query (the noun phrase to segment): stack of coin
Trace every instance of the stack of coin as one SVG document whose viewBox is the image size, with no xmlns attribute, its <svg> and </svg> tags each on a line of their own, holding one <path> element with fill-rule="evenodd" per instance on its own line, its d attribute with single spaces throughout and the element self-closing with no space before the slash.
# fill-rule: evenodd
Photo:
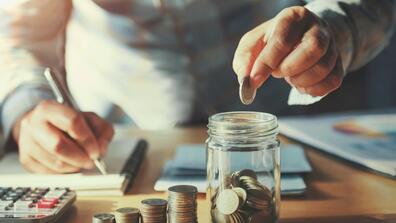
<svg viewBox="0 0 396 223">
<path fill-rule="evenodd" d="M 198 223 L 197 216 L 197 188 L 193 186 L 187 185 L 179 185 L 177 186 L 173 186 L 168 189 L 168 219 L 169 223 Z"/>
<path fill-rule="evenodd" d="M 105 213 L 98 213 L 100 214 L 95 214 L 92 219 L 92 223 L 114 223 L 115 221 L 115 216 L 113 214 Z"/>
<path fill-rule="evenodd" d="M 120 208 L 115 211 L 115 218 L 117 223 L 139 223 L 140 216 L 140 212 L 139 209 L 135 208 L 126 207 L 124 208 Z"/>
<path fill-rule="evenodd" d="M 218 189 L 216 194 L 212 195 L 212 199 L 214 198 L 216 204 L 212 205 L 212 217 L 216 222 L 233 223 L 239 223 L 250 222 L 251 217 L 259 215 L 264 217 L 270 215 L 272 210 L 273 200 L 272 192 L 264 185 L 258 181 L 256 173 L 253 170 L 246 169 L 235 172 L 231 175 L 231 188 L 227 189 Z"/>
<path fill-rule="evenodd" d="M 167 221 L 167 201 L 162 199 L 147 199 L 142 201 L 141 202 L 141 211 L 142 219 L 144 223 L 166 223 Z"/>
</svg>

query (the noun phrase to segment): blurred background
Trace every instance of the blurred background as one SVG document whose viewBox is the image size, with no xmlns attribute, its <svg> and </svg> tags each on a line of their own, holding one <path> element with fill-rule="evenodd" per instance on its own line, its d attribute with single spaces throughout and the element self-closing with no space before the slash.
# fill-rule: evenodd
<svg viewBox="0 0 396 223">
<path fill-rule="evenodd" d="M 70 90 L 84 110 L 93 110 L 115 122 L 134 122 L 135 118 L 139 120 L 147 120 L 166 113 L 165 119 L 184 115 L 191 111 L 195 117 L 189 121 L 182 117 L 181 124 L 205 123 L 208 115 L 218 112 L 234 110 L 254 110 L 270 112 L 280 116 L 324 113 L 357 110 L 382 109 L 396 107 L 396 38 L 394 34 L 389 46 L 373 60 L 363 67 L 347 75 L 340 89 L 332 93 L 316 104 L 305 106 L 287 106 L 287 98 L 290 87 L 282 80 L 270 79 L 258 92 L 256 101 L 248 107 L 241 104 L 238 97 L 238 84 L 231 66 L 232 57 L 240 37 L 246 32 L 267 19 L 271 18 L 285 7 L 293 5 L 302 5 L 304 1 L 287 1 L 283 0 L 269 3 L 263 1 L 259 4 L 250 4 L 257 1 L 215 1 L 217 6 L 226 8 L 233 4 L 242 4 L 236 9 L 231 9 L 222 15 L 217 24 L 205 21 L 213 15 L 208 7 L 205 12 L 209 15 L 195 15 L 193 11 L 183 14 L 183 19 L 196 22 L 192 28 L 185 30 L 184 45 L 188 52 L 187 56 L 173 48 L 173 36 L 178 29 L 165 30 L 172 21 L 172 11 L 146 27 L 139 25 L 140 20 L 146 19 L 151 9 L 136 12 L 137 18 L 124 16 L 122 8 L 112 7 L 118 2 L 130 2 L 126 0 L 113 1 L 103 0 L 90 1 L 76 1 L 66 31 L 66 62 L 60 65 L 62 70 L 67 73 Z M 10 62 L 19 68 L 24 66 L 22 61 L 4 56 L 10 52 L 7 43 L 9 33 L 35 36 L 40 27 L 31 26 L 32 30 L 25 31 L 19 28 L 26 24 L 22 23 L 10 28 L 6 10 L 10 5 L 27 2 L 40 2 L 36 0 L 0 0 L 0 50 L 4 57 L 0 57 L 0 72 L 11 72 L 1 67 L 9 67 Z M 52 11 L 43 3 L 38 11 L 34 8 L 22 12 L 43 20 L 43 25 L 52 26 L 51 20 L 67 12 Z M 114 94 L 120 87 L 111 87 L 116 81 L 131 93 L 122 96 Z M 200 7 L 198 1 L 170 1 L 177 5 L 182 4 Z M 150 44 L 170 47 L 158 49 L 141 50 Z M 24 48 L 33 51 L 43 43 L 38 41 Z M 37 58 L 54 62 L 56 54 Z M 148 73 L 144 77 L 134 74 L 129 74 L 130 70 L 137 69 L 139 74 Z M 174 112 L 162 111 L 166 107 L 176 107 Z M 226 39 L 226 48 L 219 50 L 219 44 L 225 44 L 221 38 Z M 192 108 L 182 104 L 188 100 L 193 101 Z M 133 41 L 144 38 L 146 42 L 142 45 Z M 108 82 L 109 75 L 115 75 L 114 80 Z M 196 91 L 193 95 L 188 92 L 191 87 Z M 122 47 L 130 49 L 129 53 L 124 53 Z M 138 30 L 143 29 L 143 35 L 139 35 Z M 189 62 L 198 58 L 199 63 Z M 147 82 L 151 80 L 159 77 L 158 81 Z M 113 96 L 119 100 L 114 103 Z M 144 106 L 148 108 L 135 110 Z M 123 105 L 131 102 L 130 106 Z M 190 71 L 194 74 L 191 78 Z"/>
</svg>

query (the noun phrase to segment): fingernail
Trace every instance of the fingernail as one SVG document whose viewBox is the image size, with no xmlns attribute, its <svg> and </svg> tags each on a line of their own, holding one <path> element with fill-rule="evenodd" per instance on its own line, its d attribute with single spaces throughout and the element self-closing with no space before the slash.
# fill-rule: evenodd
<svg viewBox="0 0 396 223">
<path fill-rule="evenodd" d="M 94 160 L 100 157 L 100 151 L 101 147 L 100 149 L 99 144 L 96 148 L 95 146 L 95 149 L 90 151 L 89 154 L 88 153 L 90 159 L 93 160 Z"/>
<path fill-rule="evenodd" d="M 237 77 L 239 85 L 241 85 L 243 80 L 245 77 L 245 76 L 238 75 Z"/>
</svg>

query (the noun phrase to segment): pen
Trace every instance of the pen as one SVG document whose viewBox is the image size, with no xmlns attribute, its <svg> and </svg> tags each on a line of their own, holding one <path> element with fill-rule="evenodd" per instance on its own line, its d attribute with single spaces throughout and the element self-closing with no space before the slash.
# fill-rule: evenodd
<svg viewBox="0 0 396 223">
<path fill-rule="evenodd" d="M 73 108 L 78 111 L 80 111 L 77 105 L 73 99 L 68 93 L 62 86 L 56 75 L 52 69 L 48 68 L 46 68 L 44 72 L 44 75 L 50 86 L 52 90 L 55 95 L 57 102 L 63 104 L 67 105 Z M 107 174 L 105 162 L 100 158 L 97 159 L 94 159 L 93 161 L 96 167 L 103 175 Z"/>
</svg>

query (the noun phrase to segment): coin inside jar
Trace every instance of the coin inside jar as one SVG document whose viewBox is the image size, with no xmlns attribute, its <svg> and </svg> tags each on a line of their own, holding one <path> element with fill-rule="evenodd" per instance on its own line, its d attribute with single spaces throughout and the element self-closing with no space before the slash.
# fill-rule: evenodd
<svg viewBox="0 0 396 223">
<path fill-rule="evenodd" d="M 240 205 L 240 199 L 238 195 L 234 190 L 230 189 L 224 189 L 226 190 L 222 190 L 219 194 L 216 201 L 216 205 L 219 211 L 223 214 L 229 215 L 237 211 Z"/>
<path fill-rule="evenodd" d="M 256 95 L 256 89 L 253 88 L 250 84 L 250 77 L 248 76 L 244 76 L 240 84 L 239 93 L 240 99 L 242 103 L 246 105 L 250 105 L 253 102 Z"/>
</svg>

